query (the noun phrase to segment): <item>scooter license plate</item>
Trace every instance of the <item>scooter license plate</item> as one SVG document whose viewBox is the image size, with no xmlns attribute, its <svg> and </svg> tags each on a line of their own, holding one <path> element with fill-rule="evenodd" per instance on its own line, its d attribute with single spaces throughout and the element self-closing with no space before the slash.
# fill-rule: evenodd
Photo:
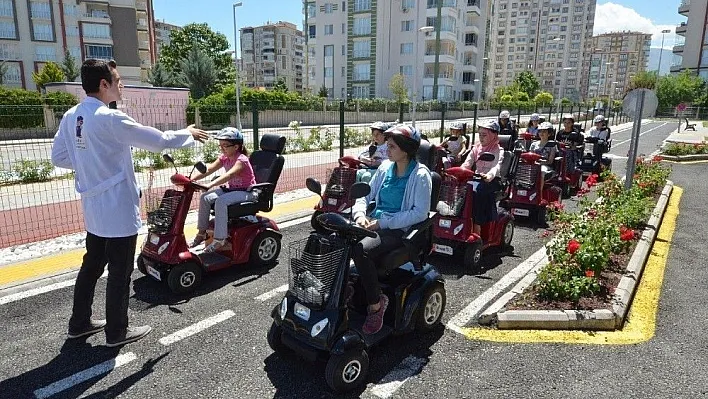
<svg viewBox="0 0 708 399">
<path fill-rule="evenodd" d="M 161 273 L 156 269 L 149 265 L 146 265 L 146 269 L 149 275 L 150 275 L 159 281 L 161 281 Z"/>
<path fill-rule="evenodd" d="M 434 244 L 433 249 L 436 252 L 448 255 L 453 255 L 453 248 L 449 246 L 440 244 Z"/>
<path fill-rule="evenodd" d="M 524 209 L 514 208 L 513 210 L 513 214 L 519 216 L 526 216 L 526 217 L 530 215 L 530 211 L 528 209 Z"/>
<path fill-rule="evenodd" d="M 527 196 L 528 194 L 527 190 L 517 190 L 517 195 L 522 196 Z"/>
<path fill-rule="evenodd" d="M 335 206 L 337 205 L 337 199 L 335 198 L 329 198 L 327 199 L 328 205 Z"/>
</svg>

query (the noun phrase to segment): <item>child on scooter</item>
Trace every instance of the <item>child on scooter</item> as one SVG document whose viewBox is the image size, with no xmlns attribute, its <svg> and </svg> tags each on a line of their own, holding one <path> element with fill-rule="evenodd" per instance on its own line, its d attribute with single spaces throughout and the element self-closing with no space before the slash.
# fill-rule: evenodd
<svg viewBox="0 0 708 399">
<path fill-rule="evenodd" d="M 375 122 L 370 126 L 372 137 L 372 143 L 366 150 L 359 154 L 358 159 L 368 167 L 357 171 L 356 181 L 369 182 L 375 171 L 382 162 L 383 161 L 388 158 L 387 144 L 383 133 L 390 127 L 383 122 Z"/>
<path fill-rule="evenodd" d="M 223 167 L 226 172 L 213 181 L 205 185 L 208 190 L 200 198 L 197 227 L 198 233 L 190 246 L 194 247 L 205 241 L 207 237 L 206 232 L 209 222 L 211 207 L 214 203 L 215 214 L 214 231 L 214 241 L 203 250 L 207 253 L 218 251 L 225 246 L 228 238 L 228 206 L 234 204 L 254 199 L 254 195 L 245 189 L 256 183 L 254 172 L 247 155 L 247 151 L 243 144 L 243 136 L 240 131 L 232 127 L 226 127 L 220 131 L 216 138 L 219 142 L 222 153 L 217 159 L 208 166 L 205 173 L 200 173 L 192 178 L 196 181 L 210 175 Z M 215 187 L 219 187 L 215 190 L 210 190 Z"/>
<path fill-rule="evenodd" d="M 584 135 L 576 128 L 574 118 L 570 113 L 563 116 L 563 128 L 556 134 L 556 141 L 565 143 L 567 148 L 566 155 L 566 163 L 568 172 L 574 172 L 576 168 L 578 160 L 582 157 L 582 147 L 584 143 Z"/>
<path fill-rule="evenodd" d="M 530 133 L 533 135 L 534 139 L 538 139 L 538 132 L 540 124 L 540 115 L 537 113 L 533 113 L 530 118 L 529 123 L 526 129 L 526 133 Z"/>
<path fill-rule="evenodd" d="M 454 122 L 450 127 L 451 136 L 444 140 L 441 144 L 441 146 L 447 149 L 447 156 L 443 159 L 444 168 L 449 168 L 455 164 L 459 164 L 461 160 L 460 158 L 460 154 L 464 153 L 467 147 L 467 143 L 465 138 L 463 135 L 463 124 L 460 122 Z"/>
<path fill-rule="evenodd" d="M 499 144 L 499 135 L 500 127 L 496 120 L 488 120 L 480 125 L 478 131 L 480 142 L 473 147 L 462 167 L 466 168 L 471 170 L 474 164 L 476 168 L 475 172 L 479 174 L 483 175 L 483 180 L 479 182 L 474 189 L 473 214 L 474 221 L 473 228 L 473 233 L 481 235 L 481 225 L 491 221 L 497 218 L 497 207 L 495 201 L 495 192 L 500 190 L 499 175 L 504 154 L 503 150 Z M 479 156 L 487 151 L 495 156 L 493 161 L 485 161 L 479 160 Z"/>
<path fill-rule="evenodd" d="M 549 122 L 543 122 L 539 127 L 538 131 L 540 140 L 533 142 L 530 147 L 530 151 L 540 155 L 543 157 L 537 162 L 541 165 L 545 180 L 551 177 L 554 172 L 552 166 L 554 162 L 556 154 L 556 145 L 548 145 L 551 136 L 552 124 Z"/>
<path fill-rule="evenodd" d="M 362 329 L 365 334 L 375 334 L 382 328 L 384 314 L 390 300 L 381 291 L 375 262 L 389 252 L 403 246 L 403 236 L 410 227 L 426 219 L 430 208 L 432 181 L 430 172 L 426 166 L 416 161 L 416 154 L 420 144 L 420 134 L 413 128 L 406 125 L 399 125 L 386 130 L 389 160 L 383 162 L 369 183 L 372 192 L 364 198 L 358 199 L 353 207 L 353 218 L 358 225 L 378 233 L 376 238 L 365 237 L 354 246 L 352 256 L 361 280 L 369 306 L 365 322 Z M 375 201 L 376 207 L 368 218 L 366 213 L 369 201 Z"/>
</svg>

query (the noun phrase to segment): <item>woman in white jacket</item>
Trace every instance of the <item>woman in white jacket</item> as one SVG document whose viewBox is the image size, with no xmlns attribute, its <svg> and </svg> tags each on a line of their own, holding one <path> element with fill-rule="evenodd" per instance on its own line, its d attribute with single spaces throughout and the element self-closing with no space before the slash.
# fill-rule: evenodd
<svg viewBox="0 0 708 399">
<path fill-rule="evenodd" d="M 88 97 L 64 114 L 54 140 L 51 159 L 54 166 L 75 170 L 75 187 L 81 198 L 86 230 L 86 253 L 76 281 L 72 314 L 69 324 L 68 338 L 78 338 L 105 330 L 107 347 L 115 347 L 140 339 L 152 331 L 149 326 L 129 328 L 127 316 L 130 278 L 133 268 L 138 230 L 141 226 L 139 203 L 139 186 L 136 179 L 131 151 L 132 146 L 158 152 L 168 148 L 186 147 L 209 138 L 206 132 L 192 127 L 174 132 L 164 132 L 142 125 L 121 111 L 108 108 L 108 103 L 121 100 L 122 83 L 115 62 L 89 59 L 81 66 L 81 82 Z M 96 284 L 107 263 L 109 271 L 106 292 L 106 320 L 91 320 L 93 298 Z"/>
<path fill-rule="evenodd" d="M 398 125 L 386 131 L 389 160 L 382 163 L 369 183 L 371 191 L 367 197 L 358 199 L 353 207 L 354 219 L 360 226 L 378 233 L 376 238 L 365 237 L 354 247 L 352 256 L 363 285 L 369 306 L 366 320 L 362 329 L 365 334 L 374 334 L 382 328 L 384 314 L 389 302 L 388 297 L 380 291 L 376 261 L 392 250 L 403 246 L 403 235 L 412 226 L 426 219 L 430 208 L 432 185 L 430 172 L 426 166 L 415 161 L 416 153 L 420 144 L 420 135 L 415 128 L 404 125 Z M 375 201 L 376 207 L 370 215 L 366 216 L 366 209 L 369 201 Z"/>
</svg>

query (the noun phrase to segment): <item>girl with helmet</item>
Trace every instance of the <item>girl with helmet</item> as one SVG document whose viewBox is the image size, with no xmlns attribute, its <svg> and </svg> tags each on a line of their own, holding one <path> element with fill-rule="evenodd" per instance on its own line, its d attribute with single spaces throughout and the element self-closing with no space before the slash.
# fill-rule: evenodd
<svg viewBox="0 0 708 399">
<path fill-rule="evenodd" d="M 375 169 L 382 163 L 382 161 L 388 158 L 388 153 L 386 141 L 383 133 L 389 128 L 389 125 L 383 122 L 375 122 L 370 126 L 372 137 L 372 142 L 366 150 L 359 154 L 358 159 L 370 169 L 362 169 L 357 171 L 356 181 L 369 182 Z"/>
<path fill-rule="evenodd" d="M 499 137 L 500 125 L 494 120 L 489 120 L 482 123 L 479 127 L 478 132 L 480 142 L 473 147 L 462 167 L 472 170 L 475 166 L 475 172 L 483 176 L 483 180 L 474 188 L 473 215 L 474 222 L 473 227 L 473 233 L 479 235 L 481 232 L 481 225 L 491 221 L 497 218 L 497 207 L 495 201 L 495 192 L 500 189 L 499 176 L 504 153 L 499 143 Z M 490 161 L 483 161 L 478 158 L 484 153 L 490 153 L 494 155 L 494 160 Z"/>
<path fill-rule="evenodd" d="M 370 194 L 357 200 L 353 207 L 353 218 L 358 225 L 378 233 L 376 238 L 364 238 L 352 248 L 352 257 L 359 273 L 369 306 L 365 322 L 362 329 L 365 334 L 373 334 L 379 331 L 383 324 L 383 317 L 389 302 L 388 297 L 380 291 L 376 261 L 392 250 L 403 246 L 403 236 L 412 226 L 426 219 L 430 208 L 432 185 L 431 174 L 426 166 L 416 161 L 416 154 L 421 140 L 419 132 L 415 128 L 405 125 L 397 125 L 387 130 L 388 157 L 375 172 L 369 184 L 371 188 Z M 370 215 L 366 213 L 367 206 L 371 201 L 375 201 L 376 207 Z"/>
<path fill-rule="evenodd" d="M 205 248 L 204 252 L 215 252 L 225 246 L 228 238 L 228 206 L 234 204 L 255 199 L 254 195 L 246 190 L 252 185 L 256 183 L 254 172 L 249 160 L 247 150 L 244 146 L 243 134 L 237 129 L 232 127 L 226 127 L 220 131 L 216 137 L 219 143 L 222 154 L 208 166 L 205 173 L 200 173 L 193 177 L 194 181 L 207 177 L 223 167 L 226 172 L 213 181 L 205 185 L 209 190 L 203 194 L 200 199 L 197 226 L 198 232 L 190 246 L 195 247 L 207 239 L 206 233 L 209 223 L 211 205 L 214 204 L 215 213 L 214 232 L 214 239 L 210 245 Z M 217 187 L 214 191 L 210 189 Z"/>
<path fill-rule="evenodd" d="M 451 135 L 442 142 L 441 146 L 447 149 L 448 153 L 446 157 L 443 161 L 445 168 L 449 168 L 454 164 L 458 164 L 462 161 L 460 158 L 460 154 L 464 153 L 467 148 L 467 143 L 466 139 L 463 135 L 464 125 L 460 122 L 453 122 L 450 127 L 450 131 Z"/>
<path fill-rule="evenodd" d="M 556 154 L 556 145 L 558 144 L 547 145 L 551 137 L 551 131 L 553 127 L 550 122 L 543 122 L 539 127 L 538 131 L 540 139 L 539 141 L 534 141 L 530 147 L 530 151 L 538 154 L 544 157 L 537 162 L 540 164 L 546 180 L 554 173 L 552 166 L 554 162 Z"/>
<path fill-rule="evenodd" d="M 526 130 L 526 132 L 533 134 L 533 138 L 538 138 L 538 133 L 540 122 L 540 115 L 537 113 L 533 113 L 530 118 L 530 120 Z"/>
<path fill-rule="evenodd" d="M 499 124 L 499 134 L 508 135 L 512 136 L 512 141 L 515 142 L 518 138 L 518 128 L 514 122 L 510 118 L 510 112 L 507 110 L 502 110 L 499 115 L 498 126 Z"/>
<path fill-rule="evenodd" d="M 566 163 L 568 172 L 574 172 L 578 161 L 582 156 L 582 148 L 584 144 L 584 136 L 576 125 L 572 114 L 567 114 L 563 116 L 563 127 L 556 135 L 556 141 L 565 143 L 568 149 L 566 152 Z"/>
<path fill-rule="evenodd" d="M 607 127 L 605 117 L 602 115 L 597 115 L 593 120 L 594 126 L 590 129 L 589 133 L 591 137 L 595 137 L 601 140 L 606 141 L 609 139 L 610 131 L 609 127 Z"/>
</svg>

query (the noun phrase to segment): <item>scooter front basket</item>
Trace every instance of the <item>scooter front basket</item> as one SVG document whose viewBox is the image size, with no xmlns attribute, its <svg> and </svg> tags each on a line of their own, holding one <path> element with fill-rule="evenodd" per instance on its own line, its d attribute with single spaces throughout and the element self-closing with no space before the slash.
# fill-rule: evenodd
<svg viewBox="0 0 708 399">
<path fill-rule="evenodd" d="M 338 272 L 341 268 L 344 256 L 345 242 L 336 236 L 329 236 L 313 233 L 305 239 L 291 242 L 289 248 L 290 267 L 289 272 L 289 290 L 302 304 L 321 306 L 327 302 L 331 294 Z"/>
<path fill-rule="evenodd" d="M 330 174 L 330 178 L 325 190 L 325 195 L 334 198 L 346 198 L 350 187 L 355 183 L 357 170 L 349 167 L 335 167 Z"/>
<path fill-rule="evenodd" d="M 166 190 L 162 197 L 147 196 L 145 203 L 147 215 L 147 223 L 151 231 L 163 233 L 169 231 L 176 213 L 183 197 L 178 191 L 172 190 Z"/>
<path fill-rule="evenodd" d="M 442 216 L 459 216 L 461 213 L 464 206 L 468 184 L 465 182 L 459 183 L 455 178 L 447 178 L 442 182 L 441 186 L 437 208 L 438 213 Z"/>
</svg>

